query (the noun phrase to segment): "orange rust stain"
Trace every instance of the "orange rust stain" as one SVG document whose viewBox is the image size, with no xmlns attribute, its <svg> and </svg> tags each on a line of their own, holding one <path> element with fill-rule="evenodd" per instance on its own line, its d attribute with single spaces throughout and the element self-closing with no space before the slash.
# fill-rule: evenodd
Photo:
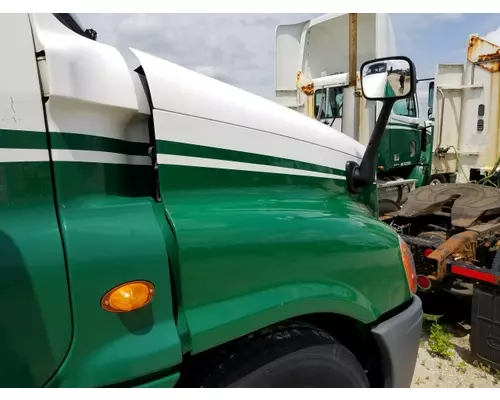
<svg viewBox="0 0 500 400">
<path fill-rule="evenodd" d="M 474 261 L 476 254 L 476 249 L 478 232 L 466 231 L 457 234 L 449 238 L 430 254 L 426 258 L 434 260 L 437 262 L 437 279 L 442 280 L 446 275 L 446 261 L 450 256 L 468 261 Z"/>
<path fill-rule="evenodd" d="M 476 54 L 479 52 L 482 45 L 487 44 L 491 47 L 495 48 L 499 47 L 494 44 L 490 42 L 476 36 L 472 36 L 469 40 L 467 58 L 469 61 L 474 62 L 476 56 L 480 67 L 490 72 L 500 72 L 500 49 L 490 53 L 480 54 Z"/>
<path fill-rule="evenodd" d="M 468 50 L 468 57 L 469 61 L 471 59 L 478 44 L 480 40 L 479 37 L 475 36 L 474 36 L 469 39 Z"/>
<path fill-rule="evenodd" d="M 499 72 L 500 70 L 500 50 L 496 51 L 498 52 L 487 54 L 479 55 L 478 57 L 478 61 L 484 63 L 486 64 L 480 64 L 481 66 L 482 67 L 490 72 Z"/>
<path fill-rule="evenodd" d="M 491 134 L 496 135 L 496 148 L 497 150 L 495 156 L 495 162 L 500 156 L 500 100 L 500 76 L 497 74 L 492 77 L 492 93 L 496 87 L 497 95 L 497 105 L 496 114 L 497 112 L 496 119 L 496 125 L 489 128 Z"/>
<path fill-rule="evenodd" d="M 490 103 L 488 132 L 491 138 L 491 145 L 488 149 L 486 162 L 489 167 L 489 174 L 495 172 L 491 170 L 500 155 L 500 78 L 500 74 L 492 74 L 490 82 Z M 496 63 L 500 65 L 500 62 Z"/>
<path fill-rule="evenodd" d="M 299 90 L 307 96 L 312 96 L 314 93 L 314 82 L 311 82 L 306 84 L 300 85 L 300 83 L 302 76 L 302 72 L 298 71 L 296 75 L 296 85 Z"/>
<path fill-rule="evenodd" d="M 309 84 L 304 85 L 300 87 L 300 90 L 307 96 L 312 96 L 314 93 L 314 85 L 313 83 L 309 83 Z"/>
<path fill-rule="evenodd" d="M 314 112 L 313 98 L 310 96 L 308 96 L 306 100 L 306 111 L 308 116 L 313 118 L 315 117 Z"/>
<path fill-rule="evenodd" d="M 500 59 L 500 48 L 499 50 L 493 53 L 486 54 L 480 55 L 478 57 L 478 61 L 480 62 L 495 61 L 499 61 Z"/>
</svg>

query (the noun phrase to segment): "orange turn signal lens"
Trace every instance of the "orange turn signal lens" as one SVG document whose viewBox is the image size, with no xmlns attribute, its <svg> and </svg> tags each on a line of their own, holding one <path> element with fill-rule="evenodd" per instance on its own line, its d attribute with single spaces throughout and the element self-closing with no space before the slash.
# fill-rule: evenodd
<svg viewBox="0 0 500 400">
<path fill-rule="evenodd" d="M 408 246 L 404 240 L 399 236 L 399 241 L 402 258 L 403 263 L 409 288 L 411 293 L 415 294 L 417 291 L 417 282 L 415 265 L 413 256 Z"/>
<path fill-rule="evenodd" d="M 101 307 L 106 311 L 115 313 L 128 312 L 144 307 L 152 301 L 155 292 L 153 284 L 147 281 L 132 281 L 120 285 L 107 292 L 101 300 Z"/>
</svg>

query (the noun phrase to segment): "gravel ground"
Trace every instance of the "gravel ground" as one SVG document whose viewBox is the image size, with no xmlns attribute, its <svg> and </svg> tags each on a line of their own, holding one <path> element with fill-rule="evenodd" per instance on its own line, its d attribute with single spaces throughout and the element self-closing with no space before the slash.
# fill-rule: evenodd
<svg viewBox="0 0 500 400">
<path fill-rule="evenodd" d="M 452 388 L 472 388 L 476 387 L 487 388 L 500 388 L 500 372 L 496 371 L 472 361 L 470 353 L 469 333 L 471 329 L 469 325 L 456 323 L 449 325 L 441 325 L 452 335 L 450 341 L 453 345 L 452 356 L 447 359 L 435 355 L 430 351 L 428 339 L 430 327 L 437 318 L 426 315 L 422 334 L 422 338 L 412 384 L 411 387 L 418 388 L 431 388 L 435 387 Z"/>
</svg>

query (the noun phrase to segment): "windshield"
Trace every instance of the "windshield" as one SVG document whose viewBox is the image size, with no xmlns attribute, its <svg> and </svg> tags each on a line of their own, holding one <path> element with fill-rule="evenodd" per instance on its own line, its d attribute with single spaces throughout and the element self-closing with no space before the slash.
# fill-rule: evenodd
<svg viewBox="0 0 500 400">
<path fill-rule="evenodd" d="M 383 73 L 387 71 L 387 65 L 384 63 L 378 63 L 380 64 L 375 64 L 369 67 L 369 68 L 366 74 L 367 75 L 378 73 Z"/>
<path fill-rule="evenodd" d="M 84 29 L 79 19 L 75 14 L 63 13 L 54 13 L 53 15 L 63 24 L 74 32 L 80 35 L 95 41 L 98 33 L 95 30 L 91 29 Z"/>
</svg>

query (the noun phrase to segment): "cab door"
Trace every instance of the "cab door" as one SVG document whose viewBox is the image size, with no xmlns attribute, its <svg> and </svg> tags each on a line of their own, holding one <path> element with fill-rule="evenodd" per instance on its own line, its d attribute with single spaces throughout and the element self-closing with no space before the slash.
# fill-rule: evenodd
<svg viewBox="0 0 500 400">
<path fill-rule="evenodd" d="M 179 365 L 183 359 L 175 320 L 166 238 L 169 230 L 161 205 L 154 200 L 154 169 L 149 153 L 150 144 L 149 122 L 151 114 L 139 77 L 129 69 L 123 57 L 116 49 L 82 36 L 67 27 L 52 14 L 37 14 L 31 16 L 42 81 L 50 149 L 53 166 L 56 202 L 65 249 L 74 320 L 73 343 L 67 359 L 58 375 L 51 381 L 51 386 L 87 387 L 104 386 L 128 381 Z M 106 311 L 101 306 L 101 299 L 111 288 L 135 280 L 147 280 L 155 285 L 155 296 L 150 305 L 132 312 L 118 314 Z"/>
<path fill-rule="evenodd" d="M 0 252 L 0 292 L 2 296 L 2 315 L 0 319 L 0 387 L 39 387 L 44 385 L 57 370 L 62 363 L 71 343 L 72 327 L 70 304 L 62 243 L 54 203 L 49 150 L 45 129 L 43 109 L 35 52 L 28 14 L 0 14 Z"/>
<path fill-rule="evenodd" d="M 421 151 L 421 135 L 419 129 L 419 116 L 418 103 L 415 95 L 406 99 L 401 99 L 395 102 L 387 127 L 387 132 L 383 139 L 388 145 L 389 150 L 386 168 L 390 169 L 413 166 L 419 163 Z"/>
</svg>

